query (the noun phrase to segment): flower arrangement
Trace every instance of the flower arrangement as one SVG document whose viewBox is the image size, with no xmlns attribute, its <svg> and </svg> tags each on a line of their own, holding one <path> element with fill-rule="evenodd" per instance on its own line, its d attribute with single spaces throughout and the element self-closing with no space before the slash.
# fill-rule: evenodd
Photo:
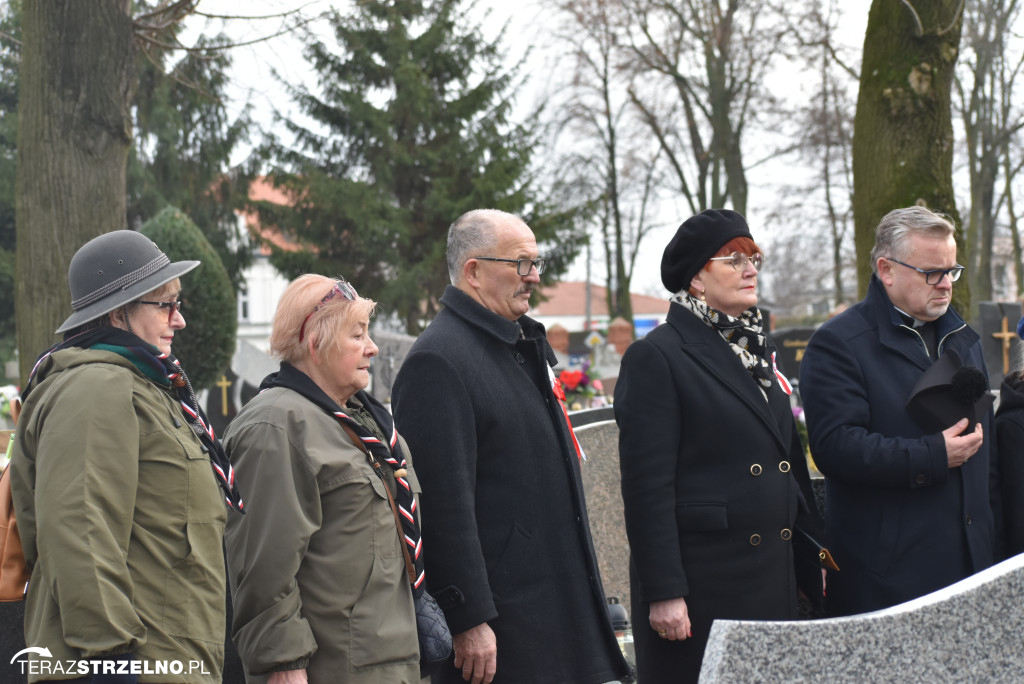
<svg viewBox="0 0 1024 684">
<path fill-rule="evenodd" d="M 562 370 L 558 377 L 566 396 L 566 402 L 570 410 L 578 410 L 586 407 L 589 403 L 591 398 L 597 395 L 603 394 L 603 387 L 600 379 L 592 378 L 590 374 L 590 363 L 586 363 L 578 370 Z"/>
</svg>

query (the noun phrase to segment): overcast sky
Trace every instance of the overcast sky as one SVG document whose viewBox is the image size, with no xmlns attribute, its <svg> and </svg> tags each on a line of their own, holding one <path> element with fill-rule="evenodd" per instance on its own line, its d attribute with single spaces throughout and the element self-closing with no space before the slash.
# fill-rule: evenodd
<svg viewBox="0 0 1024 684">
<path fill-rule="evenodd" d="M 284 35 L 246 47 L 232 49 L 233 66 L 228 94 L 230 108 L 236 113 L 249 102 L 255 122 L 263 128 L 273 128 L 273 113 L 276 109 L 289 117 L 300 117 L 275 76 L 275 72 L 290 82 L 305 82 L 314 86 L 310 67 L 302 57 L 302 43 L 293 35 Z M 526 112 L 545 93 L 545 76 L 554 72 L 550 65 L 559 48 L 544 31 L 546 15 L 543 3 L 531 0 L 515 3 L 499 0 L 480 0 L 474 7 L 491 39 L 497 38 L 502 26 L 509 22 L 502 43 L 511 63 L 521 57 L 529 47 L 533 48 L 528 68 L 536 64 L 531 83 L 536 92 L 524 94 L 519 103 Z M 285 0 L 201 0 L 197 9 L 205 14 L 256 17 L 278 14 L 301 7 L 304 14 L 312 17 L 333 6 L 343 10 L 348 3 L 311 0 L 305 3 Z M 662 249 L 687 212 L 677 207 L 667 209 L 660 229 L 647 237 L 640 254 L 633 291 L 662 296 L 665 292 L 660 283 L 658 266 Z M 283 20 L 274 18 L 221 20 L 190 17 L 183 40 L 188 44 L 199 31 L 211 34 L 222 30 L 239 43 L 268 36 L 280 30 Z M 780 173 L 778 168 L 767 165 L 752 170 L 747 177 L 750 185 L 748 217 L 755 240 L 759 238 L 759 227 L 776 190 L 769 180 Z M 842 7 L 845 16 L 839 40 L 859 53 L 871 0 L 843 0 Z M 780 80 L 790 97 L 800 98 L 802 91 L 810 91 L 816 84 L 789 77 Z M 587 271 L 581 258 L 564 277 L 571 280 L 583 280 Z M 594 266 L 593 277 L 599 281 L 602 257 L 596 251 L 590 260 Z M 261 136 L 254 130 L 253 141 L 258 142 Z"/>
</svg>

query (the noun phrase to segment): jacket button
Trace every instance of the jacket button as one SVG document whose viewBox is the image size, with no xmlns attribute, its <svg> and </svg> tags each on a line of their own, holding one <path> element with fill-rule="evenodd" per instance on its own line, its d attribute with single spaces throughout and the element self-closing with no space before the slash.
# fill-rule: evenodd
<svg viewBox="0 0 1024 684">
<path fill-rule="evenodd" d="M 782 460 L 778 465 L 779 469 L 782 473 L 786 473 L 790 471 L 791 467 L 790 463 L 786 460 Z"/>
<path fill-rule="evenodd" d="M 754 464 L 750 467 L 750 471 L 753 476 L 760 476 L 762 473 L 762 466 L 758 464 Z"/>
<path fill-rule="evenodd" d="M 525 360 L 522 354 L 516 351 L 515 356 L 516 361 L 520 364 L 524 364 Z"/>
<path fill-rule="evenodd" d="M 967 515 L 965 521 L 968 526 L 972 525 L 972 517 L 969 515 Z"/>
<path fill-rule="evenodd" d="M 753 534 L 750 538 L 750 544 L 755 547 L 761 543 L 761 536 L 758 534 Z"/>
<path fill-rule="evenodd" d="M 780 531 L 780 536 L 783 541 L 788 541 L 792 538 L 792 534 L 791 529 L 785 528 Z"/>
<path fill-rule="evenodd" d="M 926 481 L 926 478 L 924 474 L 918 474 L 915 478 L 915 483 L 919 485 L 924 485 Z"/>
</svg>

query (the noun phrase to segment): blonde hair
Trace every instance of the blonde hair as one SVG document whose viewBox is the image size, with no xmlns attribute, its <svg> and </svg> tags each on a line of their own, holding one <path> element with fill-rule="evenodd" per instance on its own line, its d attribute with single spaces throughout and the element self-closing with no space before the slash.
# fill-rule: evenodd
<svg viewBox="0 0 1024 684">
<path fill-rule="evenodd" d="M 336 295 L 321 308 L 310 315 L 335 285 L 336 279 L 316 274 L 304 274 L 291 282 L 281 296 L 273 319 L 270 340 L 270 353 L 278 359 L 294 364 L 309 358 L 311 344 L 320 360 L 329 359 L 339 348 L 343 338 L 341 330 L 362 317 L 372 316 L 377 303 L 361 296 L 352 302 L 340 294 Z M 299 340 L 304 320 L 305 324 L 303 340 Z"/>
</svg>

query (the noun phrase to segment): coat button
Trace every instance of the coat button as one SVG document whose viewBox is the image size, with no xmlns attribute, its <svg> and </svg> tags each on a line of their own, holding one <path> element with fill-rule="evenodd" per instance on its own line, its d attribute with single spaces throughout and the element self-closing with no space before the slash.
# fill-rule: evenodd
<svg viewBox="0 0 1024 684">
<path fill-rule="evenodd" d="M 791 529 L 785 528 L 780 531 L 780 536 L 783 541 L 788 541 L 792 538 L 792 534 Z"/>
<path fill-rule="evenodd" d="M 524 364 L 525 360 L 525 359 L 521 353 L 517 352 L 516 351 L 515 356 L 516 361 L 520 364 Z"/>
<path fill-rule="evenodd" d="M 965 521 L 968 526 L 972 525 L 972 517 L 969 515 L 967 515 Z"/>
<path fill-rule="evenodd" d="M 924 485 L 926 481 L 926 476 L 923 474 L 918 474 L 915 478 L 915 483 L 919 485 Z"/>
<path fill-rule="evenodd" d="M 782 473 L 786 473 L 790 471 L 791 467 L 790 463 L 786 460 L 782 460 L 778 465 L 779 469 Z"/>
<path fill-rule="evenodd" d="M 753 476 L 760 476 L 762 473 L 762 466 L 758 464 L 754 464 L 750 467 L 750 471 Z"/>
<path fill-rule="evenodd" d="M 761 536 L 758 534 L 753 534 L 750 538 L 750 544 L 755 547 L 761 543 Z"/>
</svg>

